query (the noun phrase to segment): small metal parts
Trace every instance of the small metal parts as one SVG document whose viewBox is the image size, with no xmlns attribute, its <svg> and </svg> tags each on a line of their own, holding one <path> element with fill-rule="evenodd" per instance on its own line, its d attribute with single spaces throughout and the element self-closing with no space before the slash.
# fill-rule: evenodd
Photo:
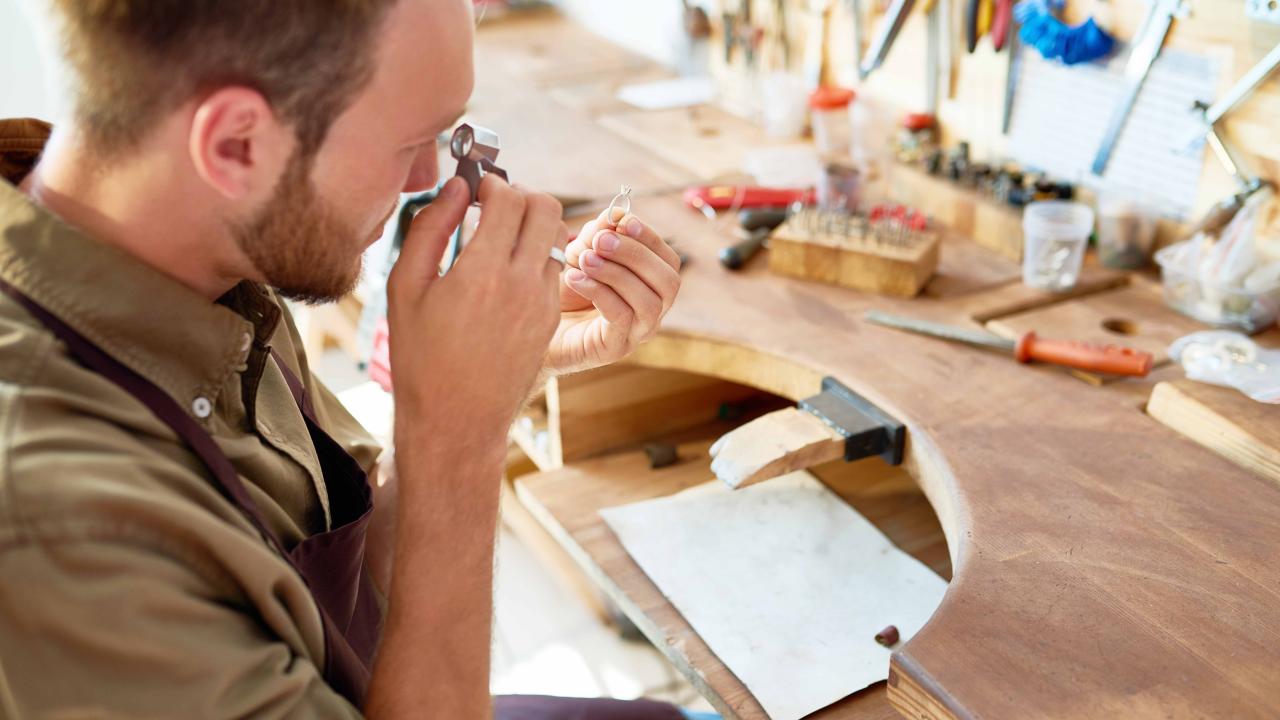
<svg viewBox="0 0 1280 720">
<path fill-rule="evenodd" d="M 789 209 L 789 228 L 811 238 L 820 237 L 852 243 L 858 242 L 886 247 L 909 249 L 926 240 L 930 225 L 928 218 L 922 212 L 905 206 L 893 204 L 881 204 L 869 208 L 866 214 L 850 212 L 840 206 L 828 209 L 793 202 Z"/>
<path fill-rule="evenodd" d="M 674 465 L 679 462 L 679 457 L 677 448 L 675 445 L 667 443 L 651 443 L 644 446 L 644 451 L 649 460 L 650 468 L 655 470 Z"/>
<path fill-rule="evenodd" d="M 451 154 L 458 162 L 456 176 L 461 177 L 468 183 L 472 205 L 477 203 L 480 184 L 486 174 L 495 173 L 507 181 L 508 177 L 506 171 L 494 165 L 500 149 L 500 142 L 497 134 L 483 127 L 462 124 L 453 133 L 450 143 Z"/>
<path fill-rule="evenodd" d="M 615 219 L 619 220 L 631 213 L 631 199 L 632 187 L 628 185 L 622 185 L 619 193 L 612 198 L 609 205 L 607 217 L 612 221 Z M 621 210 L 621 215 L 615 215 L 615 210 Z"/>
</svg>

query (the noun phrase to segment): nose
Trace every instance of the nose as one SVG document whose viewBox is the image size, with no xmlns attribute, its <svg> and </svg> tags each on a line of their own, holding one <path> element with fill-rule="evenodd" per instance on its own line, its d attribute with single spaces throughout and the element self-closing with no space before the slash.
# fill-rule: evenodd
<svg viewBox="0 0 1280 720">
<path fill-rule="evenodd" d="M 416 155 L 401 192 L 408 193 L 418 193 L 434 189 L 439 179 L 438 152 L 435 143 L 429 143 Z"/>
</svg>

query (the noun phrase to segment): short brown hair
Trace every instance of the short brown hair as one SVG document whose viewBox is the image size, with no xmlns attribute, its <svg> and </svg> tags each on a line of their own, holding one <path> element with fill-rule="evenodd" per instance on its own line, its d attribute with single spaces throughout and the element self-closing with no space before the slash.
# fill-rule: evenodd
<svg viewBox="0 0 1280 720">
<path fill-rule="evenodd" d="M 294 126 L 302 156 L 307 157 L 320 147 L 331 125 L 373 73 L 377 29 L 395 0 L 53 0 L 63 23 L 64 52 L 73 72 L 76 116 L 95 148 L 109 154 L 136 145 L 163 115 L 200 93 L 235 83 L 261 91 L 281 120 Z"/>
</svg>

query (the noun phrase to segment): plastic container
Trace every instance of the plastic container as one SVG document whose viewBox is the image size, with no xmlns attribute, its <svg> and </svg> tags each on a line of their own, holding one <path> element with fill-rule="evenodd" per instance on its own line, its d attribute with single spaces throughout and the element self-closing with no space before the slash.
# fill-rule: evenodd
<svg viewBox="0 0 1280 720">
<path fill-rule="evenodd" d="M 1150 261 L 1159 219 L 1153 212 L 1131 201 L 1112 195 L 1103 195 L 1099 198 L 1097 229 L 1099 258 L 1104 266 L 1121 269 L 1135 269 L 1143 267 Z"/>
<path fill-rule="evenodd" d="M 1094 211 L 1082 203 L 1063 201 L 1042 201 L 1029 204 L 1024 211 L 1023 222 L 1024 235 L 1023 280 L 1027 286 L 1057 292 L 1073 288 L 1079 276 L 1088 239 L 1094 224 Z"/>
<path fill-rule="evenodd" d="M 1204 281 L 1197 276 L 1196 269 L 1179 260 L 1186 257 L 1182 247 L 1185 242 L 1161 249 L 1154 256 L 1162 271 L 1164 298 L 1167 305 L 1199 321 L 1213 326 L 1233 328 L 1249 333 L 1253 333 L 1272 325 L 1280 314 L 1280 278 L 1265 278 L 1242 285 L 1225 286 Z"/>
<path fill-rule="evenodd" d="M 808 108 L 808 92 L 802 79 L 792 74 L 777 72 L 766 75 L 762 80 L 762 123 L 767 135 L 776 138 L 788 138 L 799 137 L 804 131 Z"/>
<path fill-rule="evenodd" d="M 816 90 L 810 95 L 809 104 L 812 114 L 812 122 L 815 144 L 820 154 L 827 156 L 849 156 L 852 139 L 852 125 L 850 113 L 850 106 L 856 94 L 851 89 L 833 86 L 825 86 Z"/>
</svg>

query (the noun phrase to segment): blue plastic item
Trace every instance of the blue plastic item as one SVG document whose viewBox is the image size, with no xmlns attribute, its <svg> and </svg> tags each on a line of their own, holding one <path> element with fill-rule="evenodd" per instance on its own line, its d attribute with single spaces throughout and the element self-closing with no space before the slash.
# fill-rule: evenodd
<svg viewBox="0 0 1280 720">
<path fill-rule="evenodd" d="M 1068 26 L 1059 19 L 1055 13 L 1064 6 L 1063 0 L 1023 0 L 1014 7 L 1014 15 L 1020 26 L 1020 37 L 1024 44 L 1034 47 L 1045 59 L 1058 60 L 1068 65 L 1090 62 L 1108 56 L 1115 46 L 1114 38 L 1099 27 L 1092 17 L 1077 26 Z"/>
</svg>

